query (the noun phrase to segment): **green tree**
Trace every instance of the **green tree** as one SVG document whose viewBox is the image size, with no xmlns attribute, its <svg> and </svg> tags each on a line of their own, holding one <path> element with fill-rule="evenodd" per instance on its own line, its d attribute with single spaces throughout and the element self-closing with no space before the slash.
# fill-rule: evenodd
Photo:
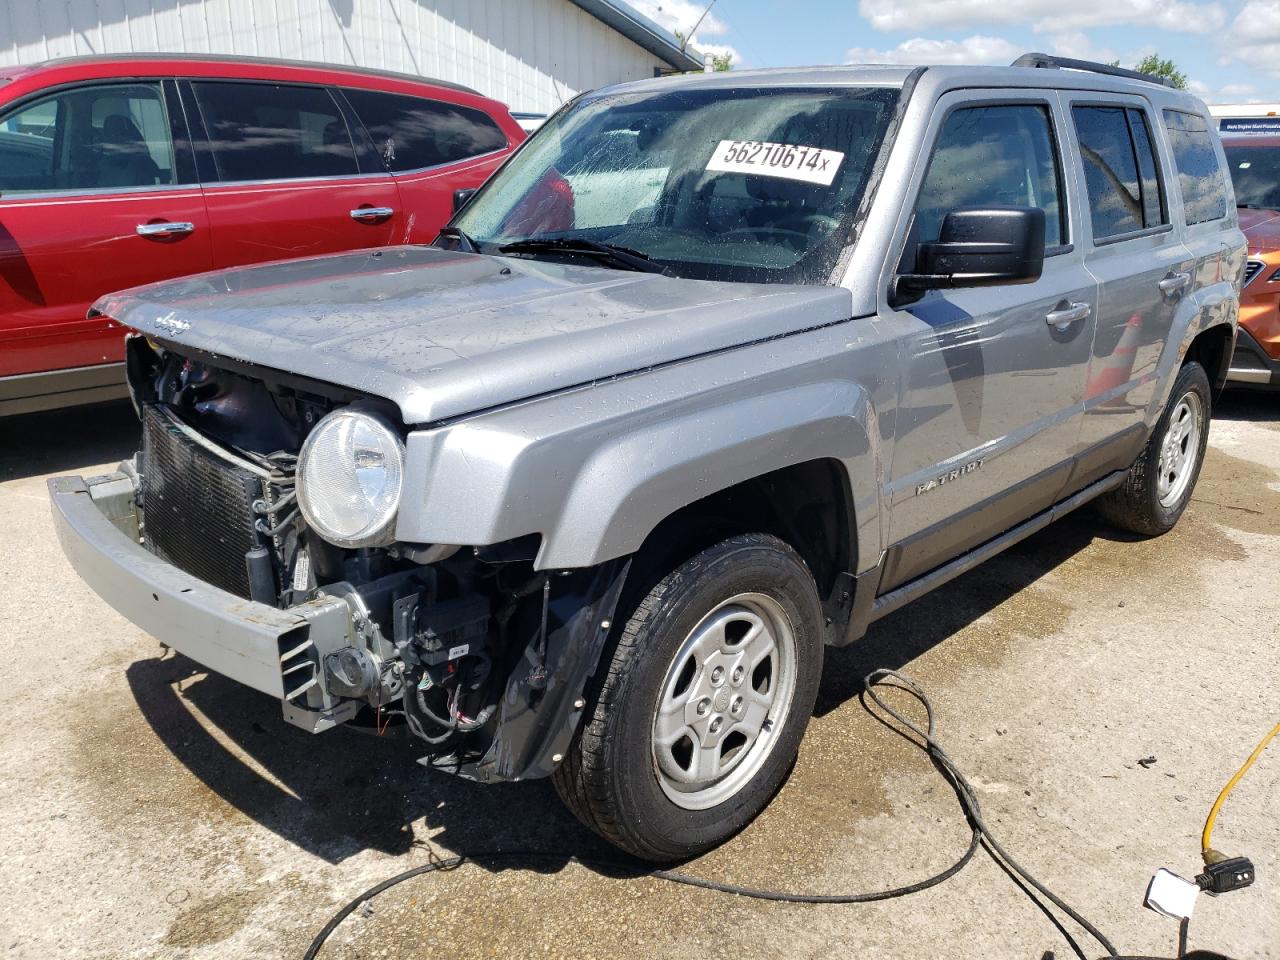
<svg viewBox="0 0 1280 960">
<path fill-rule="evenodd" d="M 1139 72 L 1166 80 L 1178 89 L 1185 90 L 1187 86 L 1187 78 L 1185 73 L 1179 69 L 1173 61 L 1166 58 L 1162 58 L 1155 52 L 1142 58 L 1133 68 Z M 1119 60 L 1112 62 L 1111 66 L 1120 66 Z"/>
</svg>

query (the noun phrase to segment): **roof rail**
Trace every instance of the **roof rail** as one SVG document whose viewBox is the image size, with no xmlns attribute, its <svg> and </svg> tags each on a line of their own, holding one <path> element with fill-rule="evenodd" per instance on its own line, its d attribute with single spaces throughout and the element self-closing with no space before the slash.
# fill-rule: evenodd
<svg viewBox="0 0 1280 960">
<path fill-rule="evenodd" d="M 1173 84 L 1165 78 L 1120 67 L 1091 61 L 1047 55 L 1043 53 L 1027 53 L 1017 58 L 1010 66 L 1019 67 L 1055 69 L 1072 69 L 1159 84 L 1173 88 Z"/>
</svg>

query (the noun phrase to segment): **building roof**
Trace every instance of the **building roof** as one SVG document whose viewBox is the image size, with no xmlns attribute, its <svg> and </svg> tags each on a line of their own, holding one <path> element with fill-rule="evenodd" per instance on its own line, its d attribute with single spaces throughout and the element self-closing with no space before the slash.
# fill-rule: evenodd
<svg viewBox="0 0 1280 960">
<path fill-rule="evenodd" d="M 673 34 L 658 25 L 621 0 L 568 0 L 573 4 L 604 23 L 679 71 L 698 71 L 703 69 L 704 64 L 700 53 L 690 47 L 681 48 Z"/>
</svg>

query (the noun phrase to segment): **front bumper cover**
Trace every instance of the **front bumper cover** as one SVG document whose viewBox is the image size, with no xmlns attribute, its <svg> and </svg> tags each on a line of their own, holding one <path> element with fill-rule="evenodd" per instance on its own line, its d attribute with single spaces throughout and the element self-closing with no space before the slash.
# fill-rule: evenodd
<svg viewBox="0 0 1280 960">
<path fill-rule="evenodd" d="M 344 600 L 327 596 L 284 610 L 249 601 L 201 581 L 145 550 L 138 541 L 137 476 L 127 468 L 101 477 L 57 477 L 48 481 L 54 525 L 63 550 L 78 575 L 108 604 L 152 636 L 210 670 L 281 700 L 287 720 L 316 733 L 349 718 L 360 704 L 331 698 L 324 690 L 319 654 L 347 644 L 350 613 Z"/>
<path fill-rule="evenodd" d="M 322 661 L 327 654 L 349 645 L 354 634 L 352 609 L 342 597 L 325 595 L 285 610 L 250 601 L 210 585 L 148 552 L 139 542 L 138 481 L 130 463 L 124 463 L 116 473 L 97 477 L 60 476 L 48 482 L 54 524 L 63 550 L 75 570 L 101 598 L 143 630 L 208 669 L 281 700 L 286 721 L 316 733 L 352 718 L 364 701 L 337 697 L 326 690 Z M 424 763 L 479 781 L 509 781 L 547 776 L 559 764 L 582 717 L 586 684 L 596 669 L 631 562 L 625 558 L 556 578 L 556 589 L 546 610 L 546 638 L 533 637 L 504 685 L 494 737 L 481 756 Z"/>
</svg>

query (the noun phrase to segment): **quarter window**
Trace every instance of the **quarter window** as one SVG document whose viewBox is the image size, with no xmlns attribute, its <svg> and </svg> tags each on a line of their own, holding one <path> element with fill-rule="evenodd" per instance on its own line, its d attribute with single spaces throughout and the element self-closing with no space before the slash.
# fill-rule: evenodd
<svg viewBox="0 0 1280 960">
<path fill-rule="evenodd" d="M 353 175 L 359 173 L 354 146 L 346 121 L 332 95 L 325 88 L 257 83 L 196 81 L 192 85 L 207 131 L 219 181 L 294 179 Z"/>
<path fill-rule="evenodd" d="M 1067 239 L 1062 213 L 1059 164 L 1047 107 L 1029 105 L 994 105 L 958 109 L 949 115 L 940 133 L 916 205 L 909 250 L 912 257 L 918 243 L 937 240 L 946 214 L 956 209 L 982 207 L 1038 207 L 1045 212 L 1046 248 L 1062 245 Z"/>
<path fill-rule="evenodd" d="M 0 195 L 71 190 L 107 190 L 174 184 L 174 148 L 161 89 L 158 84 L 113 84 L 69 90 L 26 105 L 0 119 Z"/>
<path fill-rule="evenodd" d="M 1169 135 L 1176 167 L 1178 171 L 1186 223 L 1192 224 L 1219 219 L 1226 216 L 1228 207 L 1226 183 L 1207 123 L 1202 116 L 1167 109 L 1163 115 Z"/>
<path fill-rule="evenodd" d="M 1131 108 L 1103 106 L 1077 106 L 1072 109 L 1082 156 L 1094 238 L 1098 241 L 1159 226 L 1168 222 L 1157 162 L 1149 127 L 1143 111 Z"/>
<path fill-rule="evenodd" d="M 388 170 L 399 172 L 456 162 L 507 148 L 507 138 L 495 121 L 482 111 L 447 103 L 411 96 L 357 89 L 345 89 L 344 94 L 363 122 Z"/>
</svg>

